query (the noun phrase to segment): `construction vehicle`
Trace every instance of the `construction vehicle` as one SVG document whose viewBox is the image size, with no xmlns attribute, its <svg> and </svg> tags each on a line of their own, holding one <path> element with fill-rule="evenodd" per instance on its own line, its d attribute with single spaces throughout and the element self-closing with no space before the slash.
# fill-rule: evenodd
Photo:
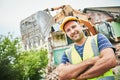
<svg viewBox="0 0 120 80">
<path fill-rule="evenodd" d="M 95 30 L 93 25 L 89 20 L 90 17 L 87 15 L 79 11 L 74 9 L 69 5 L 64 5 L 59 7 L 53 8 L 50 9 L 53 11 L 61 9 L 61 11 L 53 17 L 53 18 L 56 24 L 57 23 L 61 21 L 61 20 L 67 16 L 74 16 L 78 18 L 79 19 L 83 20 L 85 24 L 86 23 L 85 27 L 86 25 L 87 27 L 92 34 L 95 35 L 97 33 L 96 30 Z M 90 34 L 89 33 L 89 35 L 90 35 Z"/>
</svg>

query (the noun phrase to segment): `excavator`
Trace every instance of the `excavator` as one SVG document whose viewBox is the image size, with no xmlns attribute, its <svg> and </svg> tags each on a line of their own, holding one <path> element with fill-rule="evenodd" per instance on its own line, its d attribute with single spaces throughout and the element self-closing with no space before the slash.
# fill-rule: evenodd
<svg viewBox="0 0 120 80">
<path fill-rule="evenodd" d="M 87 31 L 88 35 L 93 35 L 97 34 L 97 32 L 95 28 L 94 29 L 94 25 L 95 24 L 91 23 L 90 18 L 90 16 L 86 15 L 88 14 L 83 13 L 78 10 L 74 9 L 69 5 L 62 5 L 62 6 L 51 8 L 51 11 L 60 10 L 62 10 L 60 12 L 56 14 L 53 18 L 54 22 L 57 23 L 61 21 L 61 20 L 67 16 L 73 16 L 77 17 L 77 18 L 82 20 L 85 24 L 84 23 L 84 28 L 82 29 L 85 29 Z"/>
<path fill-rule="evenodd" d="M 54 21 L 54 23 L 58 23 L 63 20 L 64 17 L 65 18 L 66 16 L 74 16 L 74 17 L 77 17 L 78 19 L 81 19 L 84 22 L 83 30 L 88 36 L 94 35 L 100 32 L 101 32 L 106 35 L 108 38 L 116 42 L 120 41 L 120 40 L 117 39 L 116 36 L 114 35 L 114 31 L 111 26 L 111 27 L 108 22 L 114 21 L 114 18 L 113 17 L 111 18 L 108 16 L 109 18 L 107 20 L 106 15 L 101 16 L 101 14 L 96 14 L 94 13 L 92 14 L 93 16 L 89 15 L 89 13 L 88 14 L 87 13 L 84 13 L 82 11 L 74 9 L 70 5 L 62 5 L 62 6 L 54 7 L 54 8 L 51 8 L 51 10 L 50 11 L 59 11 L 58 13 L 53 16 L 53 21 Z M 104 29 L 105 31 L 102 30 L 102 31 L 100 31 L 96 29 L 96 24 L 99 24 L 102 25 L 102 26 L 105 25 L 104 27 L 99 26 L 99 28 L 103 29 L 103 28 L 106 28 L 106 30 Z M 95 19 L 96 21 L 93 21 L 93 17 L 94 15 L 93 14 L 98 15 L 98 16 L 96 16 L 96 19 Z M 107 11 L 105 14 L 108 13 Z M 112 14 L 110 14 L 110 17 Z M 98 21 L 97 23 L 96 21 Z M 105 11 L 104 11 L 105 12 Z M 97 13 L 97 12 L 96 12 Z M 99 17 L 99 18 L 98 17 Z M 104 18 L 103 18 L 104 17 Z M 98 19 L 97 18 L 98 18 Z M 102 25 L 103 24 L 103 25 Z M 106 26 L 106 27 L 105 27 Z"/>
</svg>

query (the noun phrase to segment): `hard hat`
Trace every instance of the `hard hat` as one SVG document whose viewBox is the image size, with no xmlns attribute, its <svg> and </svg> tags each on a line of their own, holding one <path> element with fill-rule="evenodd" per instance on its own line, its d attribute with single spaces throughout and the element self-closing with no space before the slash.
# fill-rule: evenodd
<svg viewBox="0 0 120 80">
<path fill-rule="evenodd" d="M 93 26 L 86 20 L 78 19 L 78 18 L 71 16 L 67 16 L 69 17 L 65 17 L 62 22 L 60 26 L 60 28 L 63 32 L 64 30 L 64 28 L 65 24 L 69 21 L 77 21 L 81 24 L 85 24 L 87 26 Z"/>
</svg>

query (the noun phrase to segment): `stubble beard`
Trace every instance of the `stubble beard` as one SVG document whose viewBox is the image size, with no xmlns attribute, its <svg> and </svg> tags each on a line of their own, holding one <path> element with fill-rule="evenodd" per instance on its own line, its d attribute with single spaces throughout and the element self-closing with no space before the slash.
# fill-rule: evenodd
<svg viewBox="0 0 120 80">
<path fill-rule="evenodd" d="M 73 33 L 71 39 L 75 42 L 79 42 L 83 39 L 84 35 L 82 31 L 75 31 L 77 32 Z M 73 35 L 78 35 L 78 38 L 76 39 L 72 38 L 75 36 Z"/>
</svg>

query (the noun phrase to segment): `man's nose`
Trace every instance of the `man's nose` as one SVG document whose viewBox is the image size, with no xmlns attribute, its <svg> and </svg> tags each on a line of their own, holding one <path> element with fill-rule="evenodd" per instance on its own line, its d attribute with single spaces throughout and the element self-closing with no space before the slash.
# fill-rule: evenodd
<svg viewBox="0 0 120 80">
<path fill-rule="evenodd" d="M 74 29 L 71 29 L 71 33 L 74 33 Z"/>
</svg>

